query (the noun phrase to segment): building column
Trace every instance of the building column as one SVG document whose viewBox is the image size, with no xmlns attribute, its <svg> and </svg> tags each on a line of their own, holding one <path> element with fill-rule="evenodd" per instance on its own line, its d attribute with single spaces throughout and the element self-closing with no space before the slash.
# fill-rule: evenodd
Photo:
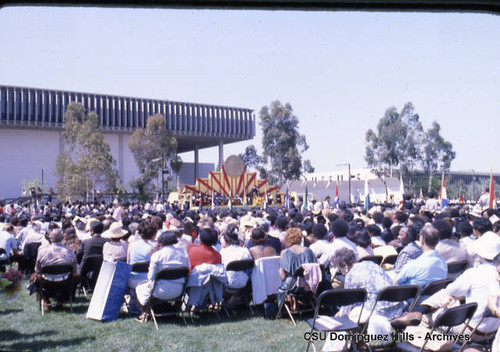
<svg viewBox="0 0 500 352">
<path fill-rule="evenodd" d="M 125 180 L 124 175 L 124 137 L 122 133 L 120 133 L 118 137 L 118 167 L 119 175 L 121 179 L 124 183 Z"/>
<path fill-rule="evenodd" d="M 219 156 L 218 168 L 219 170 L 223 169 L 220 167 L 223 165 L 224 161 L 223 145 L 223 141 L 221 139 L 219 142 L 218 150 Z"/>
<path fill-rule="evenodd" d="M 194 154 L 194 179 L 196 183 L 196 178 L 199 177 L 199 145 L 195 145 Z"/>
</svg>

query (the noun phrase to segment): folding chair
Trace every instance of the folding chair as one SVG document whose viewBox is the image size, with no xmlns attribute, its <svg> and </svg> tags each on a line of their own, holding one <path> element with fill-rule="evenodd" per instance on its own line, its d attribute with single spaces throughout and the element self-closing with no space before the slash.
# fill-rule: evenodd
<svg viewBox="0 0 500 352">
<path fill-rule="evenodd" d="M 73 313 L 72 306 L 74 293 L 73 276 L 73 269 L 72 265 L 65 264 L 63 265 L 51 265 L 42 267 L 41 273 L 42 277 L 38 286 L 38 292 L 40 296 L 40 300 L 42 316 L 44 316 L 45 308 L 45 301 L 49 298 L 55 298 L 60 303 L 69 301 L 70 305 L 70 312 Z M 60 277 L 60 279 L 50 279 L 45 275 L 56 275 Z"/>
<path fill-rule="evenodd" d="M 168 268 L 160 270 L 156 275 L 154 282 L 152 293 L 149 305 L 149 311 L 151 315 L 155 325 L 156 329 L 159 330 L 157 322 L 156 317 L 167 316 L 181 314 L 184 312 L 183 305 L 183 301 L 185 293 L 186 288 L 187 278 L 189 275 L 189 268 L 185 267 L 178 267 L 176 268 Z M 161 299 L 154 296 L 155 289 L 157 285 L 160 280 L 173 280 L 182 279 L 183 278 L 186 280 L 183 284 L 182 292 L 179 296 L 166 300 Z M 152 309 L 154 305 L 160 303 L 168 303 L 166 302 L 173 303 L 172 310 L 156 312 Z M 186 323 L 185 317 L 182 315 L 183 320 L 185 325 Z"/>
<path fill-rule="evenodd" d="M 186 285 L 186 296 L 188 299 L 187 305 L 189 308 L 190 319 L 194 323 L 193 317 L 195 312 L 202 312 L 202 311 L 215 313 L 216 317 L 220 320 L 219 311 L 223 309 L 226 315 L 230 318 L 230 315 L 224 303 L 223 292 L 224 294 L 224 285 L 227 284 L 227 277 L 225 267 L 221 264 L 208 264 L 204 263 L 194 267 L 189 275 L 187 284 Z M 199 282 L 198 278 L 200 275 L 209 279 Z"/>
<path fill-rule="evenodd" d="M 125 303 L 127 308 L 129 312 L 138 313 L 138 315 L 140 311 L 140 307 L 136 297 L 135 289 L 142 280 L 132 278 L 132 275 L 128 283 L 127 296 L 125 299 Z M 132 264 L 131 273 L 148 273 L 149 269 L 150 261 L 144 262 L 137 262 Z"/>
<path fill-rule="evenodd" d="M 459 275 L 465 271 L 468 265 L 468 261 L 466 260 L 461 260 L 463 261 L 459 261 L 451 262 L 447 263 L 448 269 L 448 278 L 453 278 Z"/>
<path fill-rule="evenodd" d="M 226 296 L 225 298 L 226 300 L 234 296 L 241 296 L 244 301 L 254 315 L 254 311 L 250 304 L 251 298 L 251 283 L 250 276 L 245 287 L 239 288 L 227 288 L 226 286 L 225 292 Z M 230 262 L 226 267 L 226 272 L 228 271 L 243 272 L 247 272 L 253 268 L 255 263 L 253 259 L 249 259 L 247 260 L 242 260 Z"/>
<path fill-rule="evenodd" d="M 0 260 L 0 270 L 6 271 L 5 270 L 5 266 L 10 266 L 10 262 L 9 255 L 4 248 L 0 248 L 0 257 L 5 255 L 5 258 L 1 259 Z"/>
<path fill-rule="evenodd" d="M 293 274 L 291 279 L 287 287 L 284 298 L 280 303 L 276 317 L 278 319 L 281 315 L 281 311 L 284 305 L 288 315 L 292 322 L 295 327 L 296 325 L 292 312 L 286 301 L 289 295 L 292 296 L 292 299 L 299 300 L 307 300 L 310 306 L 310 308 L 295 310 L 294 313 L 301 313 L 313 311 L 315 310 L 315 306 L 314 302 L 315 298 L 315 294 L 311 291 L 300 290 L 296 293 L 289 293 L 292 288 L 292 284 L 295 283 L 295 287 L 297 285 L 299 280 L 304 278 L 304 270 L 303 266 L 299 266 Z M 317 265 L 321 268 L 319 264 L 315 264 Z"/>
<path fill-rule="evenodd" d="M 359 323 L 363 310 L 367 295 L 367 291 L 364 289 L 333 289 L 325 291 L 319 295 L 313 319 L 309 319 L 308 322 L 311 327 L 310 336 L 315 331 L 331 332 L 336 331 L 353 331 L 362 329 Z M 322 306 L 324 306 L 334 313 L 339 307 L 353 305 L 353 304 L 361 303 L 361 310 L 356 323 L 345 316 L 338 317 L 332 316 L 319 315 L 319 312 Z M 311 344 L 313 344 L 313 349 L 315 350 L 314 343 L 310 337 L 308 341 L 307 352 L 308 352 Z M 352 346 L 356 351 L 356 345 Z"/>
<path fill-rule="evenodd" d="M 432 282 L 428 284 L 422 288 L 417 296 L 408 310 L 409 312 L 413 311 L 423 297 L 430 296 L 439 291 L 442 289 L 446 288 L 448 284 L 454 281 L 455 280 L 449 279 L 442 279 L 444 280 L 439 280 Z"/>
<path fill-rule="evenodd" d="M 41 246 L 41 243 L 29 243 L 24 246 L 23 251 L 24 254 L 26 258 L 26 263 L 28 272 L 31 274 L 34 270 L 36 262 L 39 247 Z"/>
<path fill-rule="evenodd" d="M 386 270 L 388 270 L 389 269 L 385 269 L 386 264 L 389 265 L 393 265 L 396 263 L 398 256 L 397 254 L 392 254 L 385 257 L 380 265 L 380 266 Z"/>
<path fill-rule="evenodd" d="M 360 259 L 360 262 L 365 261 L 371 261 L 380 266 L 383 260 L 383 256 L 379 255 L 375 255 L 371 256 L 366 256 Z"/>
<path fill-rule="evenodd" d="M 89 256 L 83 260 L 80 272 L 81 278 L 80 287 L 84 295 L 87 299 L 87 292 L 91 292 L 94 288 L 102 265 L 103 260 L 103 256 Z"/>
<path fill-rule="evenodd" d="M 465 348 L 470 347 L 478 348 L 482 351 L 489 352 L 491 352 L 493 340 L 495 339 L 496 335 L 497 334 L 493 334 L 488 340 L 480 342 L 472 342 L 472 338 L 476 333 L 480 324 L 481 324 L 486 317 L 494 316 L 492 312 L 490 310 L 486 310 L 485 312 L 478 323 L 469 336 L 469 341 L 465 342 L 462 346 L 460 350 L 460 352 L 464 351 Z"/>
<path fill-rule="evenodd" d="M 449 334 L 451 328 L 465 323 L 464 327 L 460 334 L 464 334 L 465 330 L 477 308 L 477 303 L 471 303 L 465 304 L 456 307 L 445 309 L 439 317 L 435 321 L 430 331 L 430 336 L 432 336 L 435 330 L 442 327 L 448 327 L 444 334 Z M 398 350 L 406 352 L 425 352 L 430 351 L 425 349 L 425 347 L 429 341 L 428 339 L 423 339 L 422 347 L 417 347 L 407 342 L 398 343 L 397 346 Z M 457 346 L 455 347 L 459 348 L 461 347 Z"/>
</svg>

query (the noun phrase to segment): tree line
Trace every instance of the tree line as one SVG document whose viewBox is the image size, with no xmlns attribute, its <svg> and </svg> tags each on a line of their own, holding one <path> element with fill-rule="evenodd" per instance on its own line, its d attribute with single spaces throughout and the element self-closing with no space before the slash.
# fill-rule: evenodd
<svg viewBox="0 0 500 352">
<path fill-rule="evenodd" d="M 365 138 L 365 161 L 375 174 L 385 182 L 385 178 L 397 174 L 409 175 L 415 170 L 424 170 L 428 175 L 427 191 L 437 187 L 435 174 L 449 169 L 456 154 L 451 143 L 441 136 L 441 128 L 438 122 L 434 121 L 429 129 L 425 130 L 413 105 L 410 101 L 398 112 L 395 107 L 388 108 L 377 124 L 376 129 L 367 131 Z M 96 191 L 102 189 L 108 192 L 125 191 L 127 187 L 120 180 L 110 148 L 99 125 L 99 117 L 93 112 L 86 113 L 82 104 L 73 102 L 68 105 L 65 114 L 65 120 L 62 133 L 67 149 L 58 156 L 56 163 L 57 182 L 58 193 L 63 196 L 70 195 L 95 199 Z M 302 155 L 309 148 L 305 136 L 299 132 L 299 119 L 294 113 L 292 106 L 288 103 L 283 104 L 277 99 L 269 105 L 262 107 L 259 113 L 259 124 L 262 131 L 262 154 L 258 153 L 254 145 L 248 146 L 240 156 L 248 167 L 257 170 L 262 178 L 268 179 L 270 183 L 282 186 L 288 180 L 296 180 L 306 173 L 315 172 L 310 160 L 304 160 Z M 164 188 L 166 190 L 173 188 L 172 175 L 179 171 L 182 165 L 182 160 L 177 154 L 177 141 L 167 129 L 164 115 L 157 114 L 148 118 L 145 128 L 134 131 L 128 144 L 140 174 L 127 185 L 142 197 Z M 165 183 L 161 184 L 158 177 L 162 173 L 167 174 L 166 178 L 161 178 Z M 410 186 L 414 188 L 422 185 L 411 184 L 410 179 Z"/>
</svg>

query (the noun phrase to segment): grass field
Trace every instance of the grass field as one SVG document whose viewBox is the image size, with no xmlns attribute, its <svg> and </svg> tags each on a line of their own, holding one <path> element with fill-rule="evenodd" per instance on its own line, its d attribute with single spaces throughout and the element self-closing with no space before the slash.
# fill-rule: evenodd
<svg viewBox="0 0 500 352">
<path fill-rule="evenodd" d="M 65 305 L 62 310 L 49 311 L 43 318 L 34 295 L 29 297 L 27 289 L 11 297 L 0 292 L 0 351 L 7 351 L 221 351 L 256 351 L 260 352 L 271 351 L 304 351 L 307 344 L 303 337 L 309 326 L 305 321 L 306 317 L 298 317 L 296 328 L 288 319 L 272 320 L 265 320 L 259 312 L 253 317 L 249 310 L 239 311 L 231 311 L 232 319 L 227 318 L 222 312 L 220 321 L 212 314 L 199 318 L 185 326 L 180 318 L 170 317 L 159 320 L 159 332 L 151 321 L 143 325 L 135 321 L 134 317 L 123 314 L 117 321 L 108 323 L 90 320 L 85 317 L 89 302 L 77 293 L 76 301 L 73 306 L 73 313 L 69 313 L 69 305 Z"/>
</svg>

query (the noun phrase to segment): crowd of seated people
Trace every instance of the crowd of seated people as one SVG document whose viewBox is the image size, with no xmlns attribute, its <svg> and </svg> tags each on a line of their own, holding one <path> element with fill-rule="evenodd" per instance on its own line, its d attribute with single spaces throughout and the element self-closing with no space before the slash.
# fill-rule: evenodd
<svg viewBox="0 0 500 352">
<path fill-rule="evenodd" d="M 105 261 L 123 260 L 130 264 L 149 263 L 148 271 L 131 273 L 128 293 L 129 313 L 139 315 L 140 322 L 146 319 L 148 301 L 152 294 L 152 283 L 158 271 L 169 266 L 187 266 L 191 272 L 201 265 L 226 266 L 233 261 L 280 257 L 278 300 L 283 300 L 287 288 L 290 294 L 299 289 L 292 275 L 302 264 L 319 263 L 328 281 L 316 294 L 328 288 L 366 288 L 368 292 L 367 308 L 373 306 L 377 293 L 387 286 L 416 285 L 422 288 L 432 282 L 450 277 L 455 280 L 443 291 L 430 297 L 408 315 L 404 315 L 402 304 L 382 304 L 375 309 L 376 315 L 399 327 L 421 323 L 423 317 L 464 300 L 479 305 L 469 328 L 477 328 L 473 339 L 492 340 L 500 324 L 498 256 L 500 252 L 500 221 L 498 210 L 486 209 L 481 213 L 471 211 L 464 206 L 430 210 L 423 205 L 414 205 L 403 209 L 393 206 L 373 205 L 369 211 L 355 206 L 336 208 L 326 201 L 317 203 L 310 210 L 279 208 L 245 210 L 241 209 L 189 210 L 172 209 L 158 202 L 152 204 L 130 203 L 87 203 L 47 205 L 34 215 L 26 213 L 22 206 L 0 216 L 0 245 L 13 262 L 18 262 L 20 269 L 29 271 L 25 252 L 29 244 L 38 243 L 38 256 L 33 271 L 32 281 L 39 280 L 41 266 L 65 262 L 74 266 L 74 280 L 78 280 L 80 267 L 89 257 L 100 256 Z M 249 272 L 226 272 L 227 288 L 241 288 L 248 284 Z M 158 286 L 158 295 L 164 297 L 176 296 L 185 281 L 181 281 Z M 385 256 L 397 254 L 394 265 L 382 266 L 368 259 L 377 255 Z M 464 272 L 448 275 L 448 264 L 465 260 Z M 352 314 L 353 308 L 338 314 Z M 489 310 L 490 316 L 482 318 Z"/>
</svg>

